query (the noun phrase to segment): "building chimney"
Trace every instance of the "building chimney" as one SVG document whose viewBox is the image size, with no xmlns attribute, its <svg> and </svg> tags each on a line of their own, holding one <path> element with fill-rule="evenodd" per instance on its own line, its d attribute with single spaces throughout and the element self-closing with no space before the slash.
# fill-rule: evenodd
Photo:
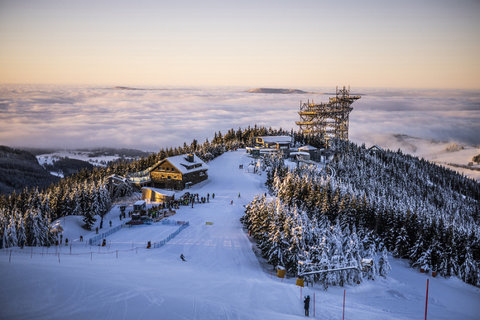
<svg viewBox="0 0 480 320">
<path fill-rule="evenodd" d="M 186 161 L 191 162 L 193 163 L 194 161 L 194 155 L 192 154 L 188 154 L 186 157 Z"/>
</svg>

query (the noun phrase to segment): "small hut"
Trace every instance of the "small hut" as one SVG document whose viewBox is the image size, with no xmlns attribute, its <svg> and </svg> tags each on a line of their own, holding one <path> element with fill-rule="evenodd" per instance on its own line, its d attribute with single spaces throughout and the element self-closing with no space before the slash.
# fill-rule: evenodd
<svg viewBox="0 0 480 320">
<path fill-rule="evenodd" d="M 57 220 L 56 222 L 51 225 L 49 229 L 50 233 L 51 233 L 56 236 L 63 233 L 64 230 L 60 223 L 60 220 Z"/>
<path fill-rule="evenodd" d="M 174 199 L 175 197 L 175 192 L 173 191 L 166 190 L 150 187 L 143 187 L 142 190 L 142 198 L 143 200 L 147 200 L 153 202 L 157 202 L 164 203 Z"/>
<path fill-rule="evenodd" d="M 290 157 L 293 158 L 298 161 L 306 160 L 310 160 L 310 153 L 306 152 L 299 151 L 297 152 L 292 152 L 290 153 Z"/>
</svg>

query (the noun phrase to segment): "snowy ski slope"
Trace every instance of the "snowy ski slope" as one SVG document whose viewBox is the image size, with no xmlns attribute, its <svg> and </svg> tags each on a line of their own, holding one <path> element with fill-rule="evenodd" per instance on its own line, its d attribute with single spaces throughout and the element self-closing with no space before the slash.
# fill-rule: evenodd
<svg viewBox="0 0 480 320">
<path fill-rule="evenodd" d="M 329 288 L 326 293 L 320 287 L 299 289 L 295 284 L 295 279 L 282 280 L 273 276 L 272 267 L 261 263 L 252 250 L 252 243 L 239 222 L 245 204 L 252 200 L 255 194 L 264 193 L 264 177 L 238 169 L 241 163 L 246 169 L 250 160 L 243 150 L 227 153 L 209 163 L 209 179 L 191 189 L 203 196 L 215 193 L 215 199 L 210 198 L 210 203 L 180 208 L 172 219 L 189 221 L 190 225 L 160 249 L 145 249 L 144 242 L 158 240 L 170 231 L 171 226 L 155 225 L 121 230 L 110 236 L 108 248 L 90 247 L 78 242 L 77 235 L 83 231 L 86 238 L 92 234 L 81 230 L 74 216 L 64 220 L 65 226 L 74 242 L 72 250 L 79 255 L 69 255 L 68 247 L 63 247 L 61 255 L 40 255 L 40 248 L 31 249 L 16 249 L 11 257 L 7 250 L 0 251 L 0 319 L 246 319 L 303 319 L 303 305 L 300 294 L 316 295 L 316 319 L 342 319 L 343 288 Z M 405 261 L 391 259 L 392 271 L 389 278 L 365 282 L 359 286 L 346 288 L 346 319 L 424 319 L 426 275 L 409 268 Z M 480 290 L 455 279 L 430 278 L 430 293 L 428 319 L 480 319 Z M 118 210 L 116 206 L 107 218 L 118 224 Z M 182 262 L 179 257 L 183 252 L 188 262 Z M 125 250 L 131 242 L 135 250 Z"/>
</svg>

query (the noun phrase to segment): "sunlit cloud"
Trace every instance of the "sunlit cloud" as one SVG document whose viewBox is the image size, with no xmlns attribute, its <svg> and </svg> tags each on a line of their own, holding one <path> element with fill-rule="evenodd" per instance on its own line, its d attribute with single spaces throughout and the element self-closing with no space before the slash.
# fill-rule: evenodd
<svg viewBox="0 0 480 320">
<path fill-rule="evenodd" d="M 287 129 L 295 128 L 299 101 L 314 98 L 316 102 L 327 101 L 327 95 L 283 94 L 254 94 L 245 92 L 246 88 L 170 88 L 163 90 L 119 90 L 110 88 L 51 86 L 35 86 L 5 85 L 0 87 L 0 144 L 12 146 L 70 148 L 99 147 L 103 146 L 135 148 L 154 151 L 162 147 L 177 146 L 195 139 L 202 141 L 213 138 L 213 133 L 234 128 L 261 125 Z M 433 140 L 456 141 L 467 144 L 480 144 L 479 126 L 480 120 L 480 93 L 475 91 L 388 91 L 363 89 L 358 91 L 365 95 L 353 105 L 354 109 L 350 116 L 350 138 L 355 142 L 371 144 L 382 142 L 389 134 L 406 134 Z M 309 88 L 305 91 L 326 92 L 332 89 Z"/>
</svg>

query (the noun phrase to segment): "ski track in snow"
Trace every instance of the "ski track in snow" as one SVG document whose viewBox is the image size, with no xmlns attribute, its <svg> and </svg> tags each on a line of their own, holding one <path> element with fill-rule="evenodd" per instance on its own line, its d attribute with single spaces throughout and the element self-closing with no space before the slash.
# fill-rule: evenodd
<svg viewBox="0 0 480 320">
<path fill-rule="evenodd" d="M 172 226 L 155 225 L 121 230 L 108 237 L 109 248 L 90 247 L 77 241 L 82 230 L 77 216 L 62 218 L 69 237 L 73 240 L 72 251 L 84 254 L 68 256 L 68 247 L 61 248 L 60 264 L 56 255 L 39 255 L 43 248 L 35 248 L 35 255 L 30 257 L 30 248 L 23 249 L 25 254 L 14 253 L 10 264 L 7 250 L 0 251 L 0 319 L 238 319 L 304 319 L 300 288 L 295 285 L 295 278 L 278 279 L 262 268 L 252 249 L 252 244 L 238 219 L 243 215 L 244 207 L 256 194 L 264 193 L 264 177 L 238 169 L 239 164 L 246 166 L 250 161 L 243 150 L 227 153 L 209 163 L 209 179 L 188 191 L 203 195 L 215 193 L 215 199 L 210 198 L 210 203 L 181 207 L 171 219 L 190 221 L 190 225 L 160 249 L 146 249 L 144 243 L 159 240 L 173 230 Z M 406 261 L 391 259 L 392 271 L 389 278 L 366 282 L 354 287 L 331 287 L 325 292 L 318 286 L 301 289 L 303 296 L 316 294 L 316 319 L 340 319 L 342 315 L 343 290 L 347 289 L 345 319 L 424 319 L 426 275 L 409 268 Z M 480 290 L 455 279 L 430 278 L 429 319 L 477 319 L 480 312 Z M 117 206 L 106 216 L 105 225 L 111 219 L 114 226 L 119 224 Z M 182 252 L 188 261 L 183 263 L 179 257 Z M 132 241 L 140 249 L 130 250 Z M 115 250 L 119 250 L 119 258 L 115 257 Z M 85 239 L 94 234 L 89 233 Z"/>
</svg>

